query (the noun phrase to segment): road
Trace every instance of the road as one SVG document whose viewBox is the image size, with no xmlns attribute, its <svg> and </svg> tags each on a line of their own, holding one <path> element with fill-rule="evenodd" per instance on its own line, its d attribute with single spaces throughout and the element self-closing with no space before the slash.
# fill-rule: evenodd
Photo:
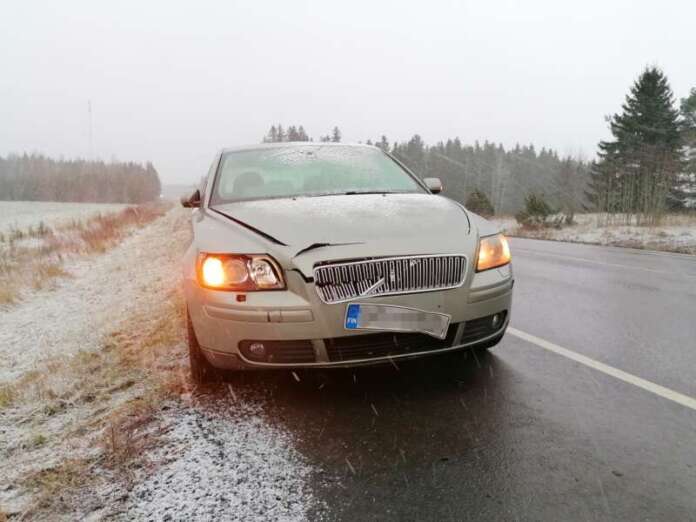
<svg viewBox="0 0 696 522">
<path fill-rule="evenodd" d="M 296 379 L 286 372 L 243 374 L 234 385 L 250 396 L 263 392 L 266 412 L 295 437 L 300 452 L 319 470 L 313 487 L 326 507 L 327 519 L 349 520 L 696 520 L 696 273 L 695 257 L 583 245 L 512 239 L 516 284 L 511 329 L 499 345 L 485 357 L 434 358 L 391 367 L 298 374 Z"/>
</svg>

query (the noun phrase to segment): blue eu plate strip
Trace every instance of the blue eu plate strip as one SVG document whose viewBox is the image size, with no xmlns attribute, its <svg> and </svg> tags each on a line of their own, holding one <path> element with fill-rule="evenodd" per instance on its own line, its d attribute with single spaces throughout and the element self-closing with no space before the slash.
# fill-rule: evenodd
<svg viewBox="0 0 696 522">
<path fill-rule="evenodd" d="M 360 313 L 360 304 L 349 304 L 347 310 L 345 327 L 348 329 L 354 329 L 358 328 L 358 321 Z"/>
</svg>

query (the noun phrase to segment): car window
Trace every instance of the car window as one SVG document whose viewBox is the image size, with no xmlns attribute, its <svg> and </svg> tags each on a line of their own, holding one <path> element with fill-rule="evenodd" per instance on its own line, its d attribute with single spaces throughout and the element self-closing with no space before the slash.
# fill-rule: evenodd
<svg viewBox="0 0 696 522">
<path fill-rule="evenodd" d="M 379 150 L 365 147 L 326 145 L 305 145 L 229 152 L 224 155 L 213 197 L 212 203 L 257 199 L 302 196 L 313 196 L 351 192 L 424 192 L 423 188 L 396 162 Z"/>
</svg>

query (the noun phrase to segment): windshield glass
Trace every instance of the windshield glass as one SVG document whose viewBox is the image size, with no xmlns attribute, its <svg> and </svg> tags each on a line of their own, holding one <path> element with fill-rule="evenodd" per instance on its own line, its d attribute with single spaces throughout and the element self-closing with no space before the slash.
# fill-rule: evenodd
<svg viewBox="0 0 696 522">
<path fill-rule="evenodd" d="M 368 147 L 313 144 L 309 145 L 265 148 L 224 153 L 212 199 L 210 204 L 256 199 L 362 193 L 393 193 L 426 192 L 412 176 L 382 151 Z"/>
</svg>

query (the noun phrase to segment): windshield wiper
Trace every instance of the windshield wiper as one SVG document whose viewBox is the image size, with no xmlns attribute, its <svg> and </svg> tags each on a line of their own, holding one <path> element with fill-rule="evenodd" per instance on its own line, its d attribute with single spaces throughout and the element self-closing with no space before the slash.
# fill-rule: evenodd
<svg viewBox="0 0 696 522">
<path fill-rule="evenodd" d="M 340 193 L 340 195 L 355 195 L 374 194 L 393 194 L 398 192 L 390 191 L 348 191 L 346 192 Z"/>
</svg>

